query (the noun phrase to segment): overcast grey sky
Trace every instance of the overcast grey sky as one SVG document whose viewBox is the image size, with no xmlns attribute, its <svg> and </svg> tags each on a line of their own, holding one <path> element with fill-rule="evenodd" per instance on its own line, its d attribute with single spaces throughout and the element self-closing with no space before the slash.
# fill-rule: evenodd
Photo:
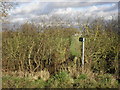
<svg viewBox="0 0 120 90">
<path fill-rule="evenodd" d="M 44 17 L 44 18 L 49 19 L 50 17 L 55 15 L 61 17 L 68 17 L 66 18 L 70 19 L 74 18 L 78 16 L 82 18 L 86 18 L 91 17 L 89 18 L 99 17 L 103 17 L 107 20 L 113 19 L 112 18 L 112 16 L 117 16 L 118 14 L 118 5 L 117 1 L 119 0 L 108 0 L 108 2 L 104 2 L 103 0 L 97 0 L 100 2 L 96 2 L 96 0 L 89 0 L 84 0 L 84 3 L 83 0 L 76 0 L 71 2 L 70 0 L 62 1 L 64 0 L 56 0 L 58 1 L 53 0 L 49 0 L 49 3 L 48 0 L 43 1 L 35 0 L 29 0 L 29 2 L 25 0 L 25 1 L 18 2 L 18 5 L 13 9 L 9 12 L 9 21 L 12 23 L 21 22 L 19 23 L 31 20 L 37 20 Z M 16 1 L 17 3 L 17 0 Z M 113 1 L 115 2 L 112 2 Z"/>
</svg>

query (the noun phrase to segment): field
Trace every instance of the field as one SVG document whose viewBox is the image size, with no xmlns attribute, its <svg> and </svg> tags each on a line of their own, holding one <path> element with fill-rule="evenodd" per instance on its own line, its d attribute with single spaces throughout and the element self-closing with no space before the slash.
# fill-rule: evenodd
<svg viewBox="0 0 120 90">
<path fill-rule="evenodd" d="M 2 80 L 2 87 L 5 88 L 117 88 L 119 84 L 118 81 L 119 77 L 118 76 L 119 72 L 118 71 L 118 62 L 120 58 L 120 33 L 118 29 L 117 31 L 117 25 L 116 21 L 111 21 L 107 24 L 103 21 L 98 20 L 94 22 L 89 25 L 84 25 L 83 28 L 65 27 L 60 26 L 58 27 L 38 27 L 36 26 L 32 23 L 28 23 L 28 22 L 22 25 L 22 26 L 15 30 L 3 30 L 2 33 L 2 75 L 3 73 Z M 82 67 L 81 60 L 81 49 L 82 42 L 79 42 L 79 37 L 84 37 L 85 39 L 85 63 L 84 67 Z"/>
</svg>

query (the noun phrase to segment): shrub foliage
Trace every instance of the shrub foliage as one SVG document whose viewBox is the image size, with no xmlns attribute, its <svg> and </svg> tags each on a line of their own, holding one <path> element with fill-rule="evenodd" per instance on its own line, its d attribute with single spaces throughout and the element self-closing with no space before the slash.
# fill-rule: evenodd
<svg viewBox="0 0 120 90">
<path fill-rule="evenodd" d="M 101 73 L 99 72 L 109 73 L 117 75 L 118 73 L 118 63 L 120 56 L 120 46 L 120 38 L 119 33 L 116 29 L 118 28 L 111 26 L 113 25 L 112 23 L 108 23 L 102 22 L 100 20 L 94 22 L 89 25 L 86 25 L 80 26 L 84 28 L 84 29 L 71 27 L 67 28 L 60 26 L 62 27 L 51 27 L 43 28 L 43 30 L 39 30 L 39 28 L 33 24 L 27 23 L 23 24 L 21 27 L 14 31 L 15 30 L 7 30 L 2 32 L 2 67 L 3 71 L 18 71 L 27 72 L 31 73 L 38 72 L 45 69 L 49 71 L 50 74 L 55 74 L 56 72 L 64 70 L 70 72 L 69 67 L 73 68 L 74 67 L 75 68 L 74 72 L 81 72 L 80 68 L 81 66 L 81 47 L 82 43 L 78 41 L 80 36 L 84 37 L 85 37 L 85 68 L 89 68 L 91 71 Z M 79 76 L 78 80 L 86 79 L 88 77 L 84 74 Z M 59 79 L 59 76 L 55 76 L 60 83 L 62 78 Z M 66 75 L 65 73 L 61 73 L 60 76 L 65 74 Z M 71 87 L 71 83 L 67 85 Z M 78 34 L 79 36 L 75 36 L 75 34 Z M 83 82 L 87 84 L 87 81 Z M 96 83 L 94 82 L 90 82 L 94 84 Z M 79 87 L 85 87 L 83 86 L 79 85 L 81 86 Z"/>
</svg>

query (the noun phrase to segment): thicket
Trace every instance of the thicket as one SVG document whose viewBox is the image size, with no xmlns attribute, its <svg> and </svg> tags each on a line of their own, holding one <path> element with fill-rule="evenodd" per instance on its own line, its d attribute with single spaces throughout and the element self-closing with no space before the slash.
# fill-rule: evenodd
<svg viewBox="0 0 120 90">
<path fill-rule="evenodd" d="M 120 38 L 119 33 L 117 30 L 117 24 L 112 21 L 108 23 L 105 22 L 101 20 L 96 20 L 89 25 L 87 24 L 84 25 L 79 28 L 69 27 L 70 28 L 62 27 L 53 27 L 41 28 L 44 30 L 40 31 L 38 27 L 33 24 L 29 23 L 24 23 L 21 27 L 14 31 L 15 30 L 7 30 L 2 32 L 2 67 L 3 71 L 24 72 L 34 73 L 39 72 L 42 70 L 46 70 L 51 74 L 49 75 L 54 74 L 58 72 L 65 71 L 66 71 L 72 75 L 73 77 L 82 72 L 81 69 L 81 42 L 79 42 L 79 37 L 85 37 L 85 68 L 89 68 L 92 72 L 97 73 L 103 72 L 104 73 L 109 73 L 114 74 L 117 76 L 119 72 L 118 71 L 118 62 L 120 58 L 120 46 Z M 77 36 L 74 35 L 76 34 Z"/>
</svg>

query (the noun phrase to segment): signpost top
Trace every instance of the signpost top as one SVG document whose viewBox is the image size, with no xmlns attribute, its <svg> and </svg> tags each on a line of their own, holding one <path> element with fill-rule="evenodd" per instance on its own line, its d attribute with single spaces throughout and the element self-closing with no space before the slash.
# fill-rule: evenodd
<svg viewBox="0 0 120 90">
<path fill-rule="evenodd" d="M 81 37 L 80 36 L 79 41 L 84 42 L 85 40 L 85 38 Z"/>
</svg>

